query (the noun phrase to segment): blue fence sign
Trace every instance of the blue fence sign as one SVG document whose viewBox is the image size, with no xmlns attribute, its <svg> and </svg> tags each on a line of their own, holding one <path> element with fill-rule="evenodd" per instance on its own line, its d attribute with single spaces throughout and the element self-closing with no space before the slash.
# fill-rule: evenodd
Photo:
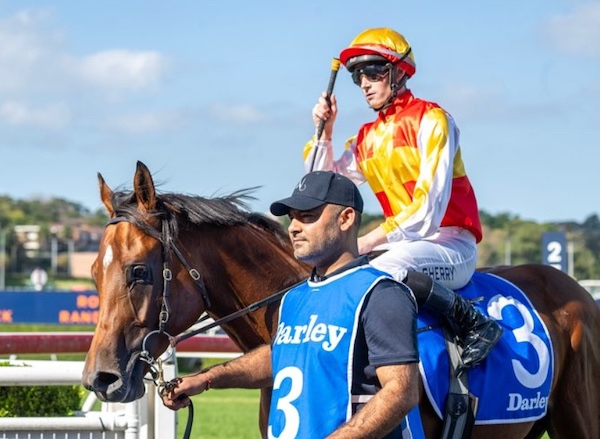
<svg viewBox="0 0 600 439">
<path fill-rule="evenodd" d="M 12 292 L 0 291 L 0 325 L 9 323 L 75 325 L 95 325 L 98 321 L 99 298 L 96 291 L 72 292 L 46 292 L 32 291 Z"/>
</svg>

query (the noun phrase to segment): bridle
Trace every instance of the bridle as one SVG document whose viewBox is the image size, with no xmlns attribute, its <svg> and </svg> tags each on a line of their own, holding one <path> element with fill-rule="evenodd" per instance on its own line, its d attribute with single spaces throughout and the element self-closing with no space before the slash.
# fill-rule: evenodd
<svg viewBox="0 0 600 439">
<path fill-rule="evenodd" d="M 211 306 L 211 301 L 200 272 L 189 264 L 173 240 L 167 219 L 162 219 L 161 224 L 161 231 L 154 230 L 149 234 L 162 244 L 163 267 L 162 271 L 163 287 L 158 329 L 149 332 L 142 341 L 142 350 L 138 359 L 145 362 L 149 365 L 151 376 L 159 395 L 169 392 L 177 384 L 173 381 L 165 381 L 161 358 L 155 359 L 146 348 L 147 340 L 154 335 L 163 335 L 167 337 L 170 347 L 173 348 L 180 342 L 209 329 L 243 316 L 277 301 L 289 290 L 305 282 L 303 280 L 235 312 L 194 330 L 175 336 L 168 333 L 165 328 L 170 317 L 171 311 L 169 300 L 170 291 L 169 286 L 173 276 L 169 265 L 171 252 L 174 253 L 195 283 L 203 301 L 205 311 Z M 191 399 L 189 399 L 187 423 L 183 438 L 190 438 L 193 417 L 193 405 Z M 112 225 L 121 222 L 126 222 L 137 225 L 135 222 L 124 216 L 116 216 L 108 221 L 106 225 Z M 197 322 L 202 322 L 208 318 L 207 314 Z"/>
<path fill-rule="evenodd" d="M 170 252 L 174 253 L 193 279 L 204 303 L 205 310 L 209 309 L 212 304 L 200 272 L 189 264 L 173 240 L 169 229 L 167 220 L 162 220 L 162 231 L 150 234 L 162 244 L 163 264 L 162 276 L 163 280 L 163 289 L 161 307 L 159 314 L 159 327 L 146 335 L 142 343 L 142 351 L 139 359 L 146 362 L 152 367 L 160 365 L 160 361 L 152 357 L 146 347 L 147 340 L 153 335 L 163 335 L 167 337 L 172 348 L 182 341 L 213 328 L 248 314 L 277 301 L 289 290 L 305 282 L 302 280 L 250 305 L 196 329 L 174 336 L 170 335 L 165 329 L 170 316 L 169 294 L 170 296 L 169 284 L 172 279 L 172 272 L 169 267 Z M 127 222 L 135 225 L 137 224 L 124 216 L 117 216 L 108 221 L 107 226 L 121 222 Z M 197 323 L 206 321 L 209 317 L 206 313 Z M 163 373 L 159 368 L 158 373 Z"/>
<path fill-rule="evenodd" d="M 152 235 L 161 243 L 162 247 L 163 269 L 162 268 L 163 287 L 158 329 L 148 332 L 142 342 L 142 350 L 139 356 L 139 360 L 146 362 L 149 366 L 150 373 L 159 395 L 170 391 L 175 383 L 165 381 L 161 358 L 155 359 L 146 347 L 148 339 L 154 335 L 163 335 L 168 338 L 170 347 L 176 347 L 178 340 L 166 331 L 166 325 L 170 317 L 171 311 L 169 300 L 170 292 L 169 286 L 173 276 L 169 265 L 171 252 L 175 254 L 194 282 L 204 303 L 205 311 L 212 305 L 200 272 L 189 264 L 173 240 L 167 219 L 162 219 L 160 234 Z M 194 413 L 192 399 L 189 400 L 187 422 L 183 438 L 185 439 L 190 437 Z M 121 222 L 134 223 L 124 216 L 117 216 L 108 221 L 107 226 Z"/>
<path fill-rule="evenodd" d="M 140 360 L 147 362 L 151 367 L 160 364 L 158 360 L 154 359 L 146 348 L 147 340 L 154 335 L 163 335 L 168 338 L 170 346 L 173 347 L 180 341 L 166 331 L 166 325 L 169 320 L 171 313 L 171 309 L 169 301 L 170 295 L 170 285 L 173 275 L 169 265 L 171 253 L 174 253 L 195 283 L 203 301 L 205 310 L 211 306 L 211 302 L 206 288 L 200 272 L 189 264 L 186 259 L 173 240 L 167 220 L 163 219 L 161 222 L 161 229 L 160 234 L 152 235 L 161 243 L 162 247 L 163 269 L 162 268 L 163 287 L 158 329 L 149 332 L 144 338 L 142 344 L 142 351 L 140 355 Z M 117 216 L 108 221 L 107 226 L 123 222 L 127 222 L 135 225 L 136 224 L 124 216 Z"/>
</svg>

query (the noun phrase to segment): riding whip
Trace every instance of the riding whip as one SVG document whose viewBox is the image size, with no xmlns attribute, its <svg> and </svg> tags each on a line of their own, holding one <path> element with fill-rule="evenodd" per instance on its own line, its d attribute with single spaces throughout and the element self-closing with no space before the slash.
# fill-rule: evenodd
<svg viewBox="0 0 600 439">
<path fill-rule="evenodd" d="M 330 103 L 330 98 L 333 91 L 334 86 L 337 74 L 340 67 L 340 60 L 336 58 L 332 58 L 330 78 L 326 92 L 326 98 L 328 103 Z M 314 147 L 314 153 L 312 159 L 310 170 L 312 172 L 314 167 L 317 150 L 316 151 L 317 142 L 319 141 L 324 129 L 325 120 L 320 120 L 317 130 Z"/>
</svg>

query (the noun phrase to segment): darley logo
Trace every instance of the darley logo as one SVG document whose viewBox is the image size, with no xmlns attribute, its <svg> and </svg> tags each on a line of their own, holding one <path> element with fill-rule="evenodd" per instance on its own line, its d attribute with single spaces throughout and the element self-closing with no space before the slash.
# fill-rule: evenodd
<svg viewBox="0 0 600 439">
<path fill-rule="evenodd" d="M 276 335 L 274 344 L 290 344 L 315 343 L 320 343 L 323 350 L 330 352 L 334 350 L 348 331 L 348 329 L 343 327 L 317 322 L 319 316 L 314 314 L 310 316 L 308 324 L 304 325 L 289 326 L 282 322 L 279 325 Z"/>
<path fill-rule="evenodd" d="M 527 398 L 518 393 L 509 393 L 509 404 L 506 410 L 508 411 L 529 410 L 540 408 L 542 409 L 546 407 L 548 402 L 548 397 L 542 397 L 541 392 L 537 392 L 535 397 L 531 398 Z"/>
</svg>

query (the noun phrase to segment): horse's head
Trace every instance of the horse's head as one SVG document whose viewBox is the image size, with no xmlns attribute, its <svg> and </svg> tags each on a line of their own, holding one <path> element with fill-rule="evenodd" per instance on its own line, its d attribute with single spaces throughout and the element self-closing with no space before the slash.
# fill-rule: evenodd
<svg viewBox="0 0 600 439">
<path fill-rule="evenodd" d="M 175 337 L 193 324 L 204 311 L 215 319 L 229 315 L 305 278 L 311 268 L 293 258 L 293 251 L 286 233 L 279 223 L 265 216 L 247 211 L 248 190 L 242 190 L 223 197 L 208 198 L 172 193 L 157 194 L 150 172 L 142 163 L 138 162 L 132 191 L 112 191 L 99 174 L 100 196 L 110 218 L 102 238 L 97 258 L 91 269 L 100 299 L 99 319 L 87 357 L 82 381 L 85 387 L 95 392 L 101 400 L 112 402 L 133 401 L 144 394 L 143 378 L 152 363 L 169 345 L 170 336 Z M 269 341 L 277 325 L 277 302 L 220 325 L 241 350 L 245 351 Z"/>
<path fill-rule="evenodd" d="M 168 347 L 169 341 L 167 334 L 177 334 L 189 327 L 204 310 L 204 303 L 200 295 L 201 284 L 195 285 L 181 261 L 172 255 L 174 244 L 171 238 L 172 231 L 169 223 L 168 212 L 157 197 L 152 177 L 146 166 L 138 162 L 134 180 L 134 190 L 130 192 L 113 193 L 99 173 L 100 196 L 110 218 L 103 234 L 97 258 L 92 267 L 92 273 L 100 299 L 99 321 L 86 360 L 82 382 L 87 389 L 94 391 L 101 400 L 109 402 L 129 402 L 141 397 L 144 393 L 143 378 L 149 368 L 149 362 L 140 360 L 157 358 Z M 172 305 L 168 299 L 170 291 L 185 296 Z"/>
</svg>

